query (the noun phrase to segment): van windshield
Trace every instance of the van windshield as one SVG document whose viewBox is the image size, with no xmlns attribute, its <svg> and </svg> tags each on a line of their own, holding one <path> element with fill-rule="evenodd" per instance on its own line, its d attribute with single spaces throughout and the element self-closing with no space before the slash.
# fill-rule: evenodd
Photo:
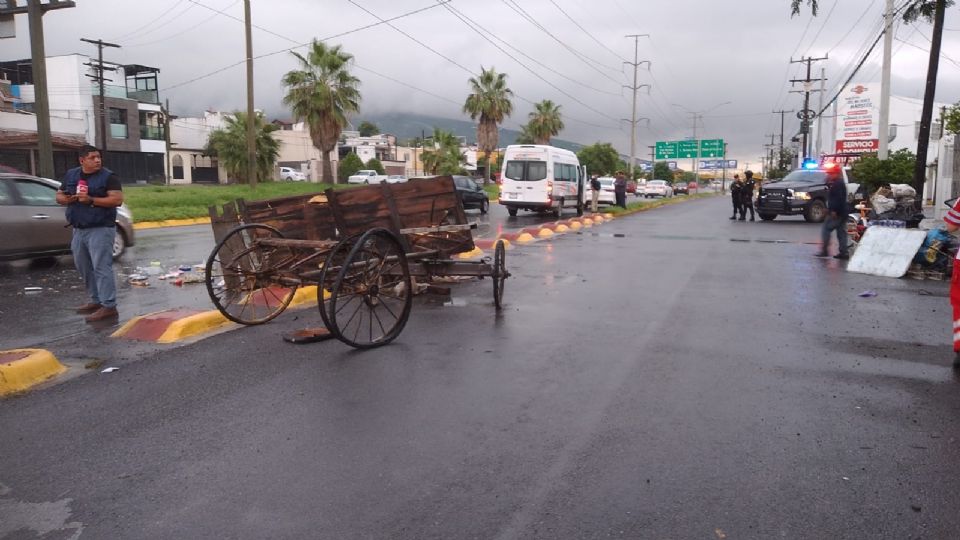
<svg viewBox="0 0 960 540">
<path fill-rule="evenodd" d="M 505 178 L 516 181 L 537 181 L 544 180 L 547 176 L 547 163 L 542 161 L 518 161 L 512 160 L 507 162 L 504 174 Z"/>
</svg>

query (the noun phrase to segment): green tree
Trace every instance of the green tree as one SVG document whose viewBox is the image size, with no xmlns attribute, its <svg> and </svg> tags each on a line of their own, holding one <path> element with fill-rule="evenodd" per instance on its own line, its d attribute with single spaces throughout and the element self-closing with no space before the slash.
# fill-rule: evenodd
<svg viewBox="0 0 960 540">
<path fill-rule="evenodd" d="M 359 111 L 360 94 L 358 88 L 360 81 L 349 72 L 349 65 L 354 57 L 343 51 L 339 45 L 331 46 L 314 39 L 306 56 L 293 52 L 299 63 L 299 69 L 287 72 L 281 80 L 287 91 L 282 101 L 285 105 L 290 106 L 295 118 L 308 124 L 312 142 L 323 154 L 322 181 L 331 183 L 333 179 L 330 154 L 335 148 L 343 128 L 348 124 L 347 115 Z"/>
<path fill-rule="evenodd" d="M 914 153 L 907 149 L 902 149 L 890 154 L 888 160 L 879 160 L 875 154 L 869 154 L 862 157 L 853 164 L 852 171 L 853 180 L 865 185 L 871 193 L 882 186 L 897 183 L 910 184 L 913 178 L 913 173 L 916 157 Z"/>
<path fill-rule="evenodd" d="M 485 178 L 485 183 L 489 183 L 490 175 L 490 155 L 498 146 L 498 125 L 512 113 L 513 107 L 511 100 L 513 93 L 506 85 L 506 74 L 496 72 L 493 68 L 485 69 L 481 67 L 481 73 L 479 77 L 470 77 L 469 82 L 472 93 L 468 95 L 463 107 L 463 112 L 470 115 L 471 120 L 479 120 L 477 134 L 478 146 L 486 155 L 487 162 Z"/>
<path fill-rule="evenodd" d="M 364 164 L 357 154 L 351 152 L 339 162 L 338 169 L 338 178 L 341 183 L 345 183 L 349 176 L 356 174 L 360 170 L 364 168 Z"/>
<path fill-rule="evenodd" d="M 560 111 L 560 106 L 554 103 L 550 100 L 544 100 L 535 104 L 535 110 L 529 113 L 528 118 L 527 128 L 529 132 L 534 138 L 535 144 L 550 145 L 550 139 L 564 129 L 564 125 Z"/>
<path fill-rule="evenodd" d="M 960 133 L 960 102 L 958 102 L 947 109 L 944 116 L 945 128 L 947 132 L 955 134 Z"/>
<path fill-rule="evenodd" d="M 459 140 L 450 132 L 435 127 L 433 137 L 433 147 L 428 143 L 427 148 L 422 155 L 422 160 L 425 170 L 431 174 L 449 175 L 454 174 L 460 174 L 464 172 L 463 166 L 466 162 L 466 158 L 460 150 Z"/>
<path fill-rule="evenodd" d="M 226 125 L 210 134 L 204 154 L 215 156 L 224 166 L 229 177 L 243 183 L 250 183 L 248 176 L 248 158 L 246 142 L 247 116 L 246 112 L 236 112 L 224 118 Z M 272 180 L 274 167 L 279 154 L 279 142 L 270 134 L 279 127 L 266 122 L 262 114 L 257 113 L 254 118 L 257 180 L 264 181 Z"/>
<path fill-rule="evenodd" d="M 583 147 L 577 154 L 579 160 L 582 165 L 586 166 L 588 174 L 609 175 L 615 172 L 620 166 L 621 161 L 617 150 L 609 143 L 597 143 Z"/>
<path fill-rule="evenodd" d="M 529 125 L 525 124 L 521 128 L 519 135 L 516 137 L 515 144 L 535 144 L 535 138 L 531 133 Z"/>
<path fill-rule="evenodd" d="M 366 121 L 362 121 L 358 127 L 358 130 L 361 137 L 368 137 L 379 134 L 380 130 L 378 126 L 372 122 Z"/>
<path fill-rule="evenodd" d="M 381 162 L 376 157 L 372 157 L 366 164 L 366 169 L 374 170 L 380 175 L 384 175 L 385 171 L 383 166 Z"/>
<path fill-rule="evenodd" d="M 905 22 L 910 23 L 921 17 L 925 18 L 932 21 L 937 2 L 939 0 L 917 0 L 912 2 L 906 8 L 903 13 L 903 18 Z M 791 15 L 794 16 L 799 14 L 804 3 L 810 7 L 812 15 L 817 16 L 819 9 L 819 0 L 791 0 Z M 945 6 L 949 7 L 954 4 L 953 0 L 946 0 Z"/>
<path fill-rule="evenodd" d="M 666 161 L 659 161 L 654 164 L 653 173 L 653 179 L 657 179 L 670 180 L 673 178 L 673 172 L 670 168 Z"/>
</svg>

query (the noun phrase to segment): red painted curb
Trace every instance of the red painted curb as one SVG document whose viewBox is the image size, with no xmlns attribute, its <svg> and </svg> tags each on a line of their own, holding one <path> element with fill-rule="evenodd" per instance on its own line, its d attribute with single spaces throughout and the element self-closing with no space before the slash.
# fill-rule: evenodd
<svg viewBox="0 0 960 540">
<path fill-rule="evenodd" d="M 498 236 L 511 242 L 516 242 L 518 238 L 522 233 L 502 233 Z"/>
<path fill-rule="evenodd" d="M 475 239 L 474 242 L 475 246 L 481 249 L 492 249 L 495 245 L 498 239 Z"/>
<path fill-rule="evenodd" d="M 173 322 L 203 312 L 199 310 L 181 308 L 177 308 L 144 316 L 133 325 L 123 336 L 123 338 L 144 341 L 155 341 L 163 335 Z"/>
</svg>

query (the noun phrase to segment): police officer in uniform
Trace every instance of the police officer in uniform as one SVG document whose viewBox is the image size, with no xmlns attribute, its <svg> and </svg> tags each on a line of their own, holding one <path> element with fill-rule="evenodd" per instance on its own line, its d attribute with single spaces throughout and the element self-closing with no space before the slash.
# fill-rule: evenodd
<svg viewBox="0 0 960 540">
<path fill-rule="evenodd" d="M 731 184 L 730 189 L 733 207 L 733 215 L 728 219 L 732 220 L 736 220 L 741 210 L 741 189 L 743 184 L 738 174 L 735 174 L 733 183 Z"/>
<path fill-rule="evenodd" d="M 743 183 L 740 194 L 741 196 L 740 221 L 745 221 L 746 211 L 748 208 L 751 216 L 749 221 L 755 221 L 755 213 L 753 199 L 754 190 L 756 182 L 753 179 L 753 172 L 748 169 L 745 173 L 745 180 Z"/>
</svg>

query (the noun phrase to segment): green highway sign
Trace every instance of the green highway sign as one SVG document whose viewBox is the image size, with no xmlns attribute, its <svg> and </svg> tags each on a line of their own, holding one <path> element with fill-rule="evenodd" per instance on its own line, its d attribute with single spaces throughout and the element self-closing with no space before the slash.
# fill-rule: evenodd
<svg viewBox="0 0 960 540">
<path fill-rule="evenodd" d="M 678 146 L 678 158 L 698 158 L 698 142 L 695 140 L 685 140 L 683 141 L 679 141 Z"/>
<path fill-rule="evenodd" d="M 705 158 L 713 158 L 724 157 L 724 141 L 721 139 L 707 139 L 700 141 L 700 157 Z"/>
<path fill-rule="evenodd" d="M 678 143 L 674 141 L 659 141 L 655 143 L 655 159 L 659 160 L 676 159 L 678 156 Z"/>
</svg>

